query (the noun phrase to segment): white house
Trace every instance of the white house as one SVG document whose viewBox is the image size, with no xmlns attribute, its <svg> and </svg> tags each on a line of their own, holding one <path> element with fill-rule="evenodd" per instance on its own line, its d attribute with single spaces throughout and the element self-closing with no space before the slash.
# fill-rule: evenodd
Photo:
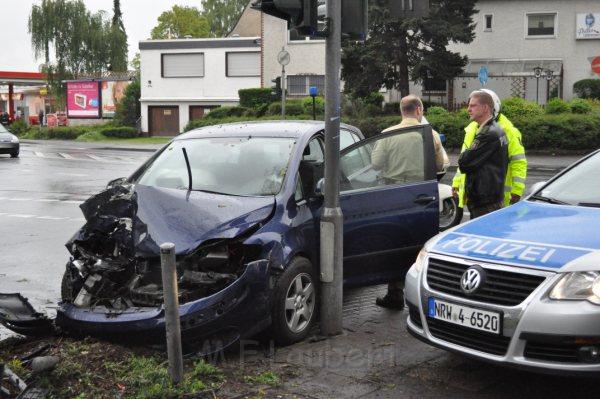
<svg viewBox="0 0 600 399">
<path fill-rule="evenodd" d="M 143 132 L 147 132 L 151 135 L 175 135 L 182 131 L 190 120 L 200 118 L 212 108 L 224 105 L 237 105 L 239 102 L 238 89 L 261 87 L 261 50 L 259 37 L 233 38 L 203 39 L 147 40 L 139 42 L 141 70 L 141 127 Z"/>
</svg>

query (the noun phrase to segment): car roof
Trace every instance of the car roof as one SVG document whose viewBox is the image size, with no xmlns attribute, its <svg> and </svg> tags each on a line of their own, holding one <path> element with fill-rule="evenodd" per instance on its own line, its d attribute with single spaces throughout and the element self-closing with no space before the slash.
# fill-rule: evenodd
<svg viewBox="0 0 600 399">
<path fill-rule="evenodd" d="M 241 122 L 208 126 L 192 130 L 178 136 L 173 140 L 181 140 L 199 138 L 204 138 L 208 136 L 219 137 L 242 137 L 251 135 L 257 137 L 278 137 L 299 138 L 308 135 L 312 135 L 324 129 L 325 125 L 323 121 L 301 120 L 275 120 L 273 121 L 257 121 Z M 354 132 L 363 137 L 358 129 L 349 125 L 341 124 L 343 128 Z"/>
</svg>

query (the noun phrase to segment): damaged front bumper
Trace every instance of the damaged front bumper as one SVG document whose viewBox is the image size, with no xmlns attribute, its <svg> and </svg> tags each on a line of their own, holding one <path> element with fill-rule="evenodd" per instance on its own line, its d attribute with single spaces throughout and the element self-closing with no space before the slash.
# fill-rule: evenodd
<svg viewBox="0 0 600 399">
<path fill-rule="evenodd" d="M 269 308 L 269 260 L 258 260 L 247 264 L 244 272 L 236 281 L 217 293 L 179 306 L 182 338 L 188 343 L 209 341 L 218 342 L 217 346 L 225 347 L 241 338 L 249 336 L 265 328 L 270 323 Z M 163 307 L 150 308 L 146 307 L 113 310 L 102 306 L 87 308 L 79 308 L 70 303 L 64 302 L 59 305 L 56 322 L 57 326 L 70 332 L 87 335 L 117 336 L 138 340 L 142 339 L 152 341 L 165 340 L 165 316 Z"/>
</svg>

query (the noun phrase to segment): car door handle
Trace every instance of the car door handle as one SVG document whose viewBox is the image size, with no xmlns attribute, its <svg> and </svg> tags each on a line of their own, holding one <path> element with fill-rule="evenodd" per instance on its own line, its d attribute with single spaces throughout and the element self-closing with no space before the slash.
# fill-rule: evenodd
<svg viewBox="0 0 600 399">
<path fill-rule="evenodd" d="M 427 204 L 437 200 L 438 199 L 434 196 L 420 196 L 414 200 L 414 203 L 421 204 Z"/>
</svg>

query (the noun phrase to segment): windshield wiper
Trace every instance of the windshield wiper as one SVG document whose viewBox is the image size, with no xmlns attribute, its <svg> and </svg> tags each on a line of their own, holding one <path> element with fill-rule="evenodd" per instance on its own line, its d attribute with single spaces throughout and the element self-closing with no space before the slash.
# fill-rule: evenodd
<svg viewBox="0 0 600 399">
<path fill-rule="evenodd" d="M 577 204 L 580 206 L 593 207 L 595 207 L 600 208 L 600 203 L 585 202 L 581 202 Z"/>
<path fill-rule="evenodd" d="M 188 174 L 188 191 L 191 191 L 192 189 L 192 176 L 190 164 L 186 149 L 184 148 L 186 147 L 182 147 L 182 149 L 186 163 Z"/>
<path fill-rule="evenodd" d="M 572 205 L 572 204 L 553 198 L 540 195 L 534 195 L 529 198 L 553 204 L 568 205 Z"/>
</svg>

